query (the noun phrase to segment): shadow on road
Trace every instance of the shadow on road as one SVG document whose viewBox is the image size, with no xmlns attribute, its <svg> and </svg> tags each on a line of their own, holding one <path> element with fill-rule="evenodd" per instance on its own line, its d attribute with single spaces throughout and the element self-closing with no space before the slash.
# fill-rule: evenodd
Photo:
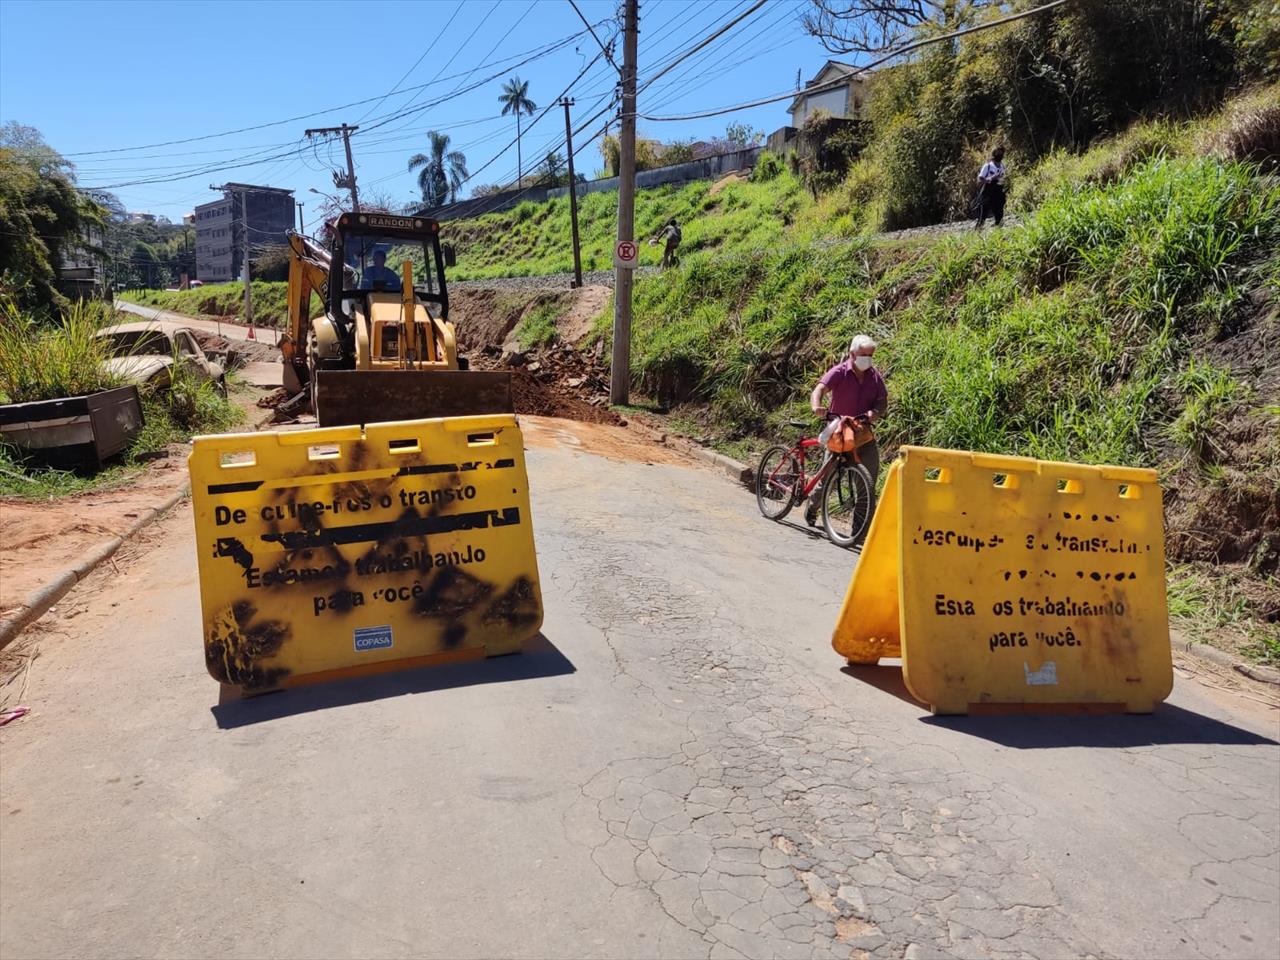
<svg viewBox="0 0 1280 960">
<path fill-rule="evenodd" d="M 524 643 L 523 654 L 428 667 L 289 689 L 260 696 L 223 701 L 210 708 L 219 729 L 231 729 L 305 713 L 393 697 L 485 684 L 537 679 L 572 674 L 577 668 L 544 636 L 540 633 Z"/>
<path fill-rule="evenodd" d="M 875 687 L 883 692 L 891 694 L 914 706 L 927 709 L 926 705 L 915 699 L 906 686 L 899 661 L 894 659 L 878 664 L 848 664 L 840 669 L 842 673 Z"/>
<path fill-rule="evenodd" d="M 1165 702 L 1149 715 L 1128 715 L 1110 710 L 1103 712 L 1069 708 L 1071 713 L 1022 712 L 1013 704 L 1007 712 L 990 715 L 947 716 L 922 716 L 923 723 L 1019 749 L 1041 749 L 1065 747 L 1102 747 L 1119 748 L 1165 744 L 1258 745 L 1280 742 L 1270 738 Z M 841 672 L 924 710 L 928 707 L 914 698 L 906 686 L 899 661 L 891 660 L 879 665 L 846 665 Z"/>
<path fill-rule="evenodd" d="M 1274 745 L 1279 741 L 1165 702 L 1149 715 L 1032 715 L 923 717 L 925 723 L 1016 749 L 1042 749 L 1066 747 L 1124 748 L 1165 744 Z"/>
</svg>

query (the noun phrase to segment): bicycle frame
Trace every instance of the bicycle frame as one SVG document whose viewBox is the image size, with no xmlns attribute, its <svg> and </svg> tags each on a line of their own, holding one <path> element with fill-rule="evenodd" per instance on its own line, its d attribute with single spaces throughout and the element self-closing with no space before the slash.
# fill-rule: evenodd
<svg viewBox="0 0 1280 960">
<path fill-rule="evenodd" d="M 821 443 L 815 438 L 801 438 L 789 451 L 799 464 L 800 495 L 807 498 L 833 469 L 838 457 L 832 456 L 814 472 L 810 480 L 807 470 L 810 455 L 816 453 L 821 457 Z M 777 470 L 767 479 L 772 487 Z M 792 489 L 793 497 L 796 492 Z"/>
</svg>

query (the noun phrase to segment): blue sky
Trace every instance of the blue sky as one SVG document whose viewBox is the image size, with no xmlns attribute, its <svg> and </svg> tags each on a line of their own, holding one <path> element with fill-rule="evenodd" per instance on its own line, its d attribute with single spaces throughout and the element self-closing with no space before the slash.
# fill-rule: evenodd
<svg viewBox="0 0 1280 960">
<path fill-rule="evenodd" d="M 112 188 L 129 210 L 154 212 L 176 221 L 196 204 L 216 198 L 209 185 L 231 180 L 294 188 L 311 222 L 320 200 L 308 187 L 335 194 L 329 170 L 343 164 L 341 142 L 306 141 L 305 128 L 358 122 L 362 130 L 351 139 L 362 196 L 384 195 L 398 204 L 418 197 L 413 176 L 406 171 L 407 157 L 426 148 L 426 129 L 442 130 L 466 156 L 476 185 L 515 180 L 514 120 L 499 116 L 498 91 L 511 72 L 530 82 L 529 93 L 540 109 L 553 102 L 599 51 L 587 34 L 522 67 L 516 62 L 584 29 L 568 0 L 429 0 L 374 2 L 75 2 L 4 0 L 0 4 L 0 122 L 14 120 L 37 127 L 51 145 L 76 163 L 80 184 L 94 187 L 154 181 Z M 798 21 L 805 0 L 771 0 L 764 7 L 641 94 L 639 111 L 668 116 L 743 102 L 792 89 L 798 68 L 809 79 L 828 57 L 817 41 L 804 35 Z M 750 0 L 641 0 L 640 78 L 752 5 Z M 785 102 L 709 119 L 674 123 L 640 122 L 641 134 L 664 139 L 700 139 L 722 134 L 727 121 L 745 121 L 768 133 L 786 123 Z M 575 126 L 606 106 L 617 75 L 601 57 L 573 88 Z M 522 141 L 526 170 L 563 142 L 563 110 L 555 108 Z M 613 32 L 614 0 L 578 0 L 579 6 L 604 40 Z M 603 165 L 596 144 L 578 153 L 577 168 L 589 177 Z M 467 92 L 467 88 L 498 72 L 503 75 Z M 604 114 L 586 133 L 596 133 L 610 114 Z"/>
</svg>

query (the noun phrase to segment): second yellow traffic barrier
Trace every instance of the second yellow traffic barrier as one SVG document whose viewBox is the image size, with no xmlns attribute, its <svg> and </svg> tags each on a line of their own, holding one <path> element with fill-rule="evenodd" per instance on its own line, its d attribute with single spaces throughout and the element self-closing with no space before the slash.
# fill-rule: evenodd
<svg viewBox="0 0 1280 960">
<path fill-rule="evenodd" d="M 506 414 L 423 420 L 299 431 L 214 436 L 195 438 L 189 461 L 197 542 L 206 662 L 210 673 L 221 682 L 253 691 L 401 666 L 515 652 L 541 627 L 543 611 L 533 539 L 522 439 L 514 416 Z"/>
<path fill-rule="evenodd" d="M 883 657 L 901 656 L 907 689 L 938 713 L 964 713 L 977 704 L 1106 704 L 1149 713 L 1173 688 L 1166 599 L 1161 491 L 1154 470 L 1092 466 L 906 446 L 891 469 L 833 636 L 833 648 L 852 663 L 873 663 Z"/>
</svg>

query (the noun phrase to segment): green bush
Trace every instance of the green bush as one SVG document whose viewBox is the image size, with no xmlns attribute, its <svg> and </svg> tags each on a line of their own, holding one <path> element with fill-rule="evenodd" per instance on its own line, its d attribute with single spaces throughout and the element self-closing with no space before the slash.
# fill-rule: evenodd
<svg viewBox="0 0 1280 960">
<path fill-rule="evenodd" d="M 762 151 L 759 155 L 750 175 L 751 182 L 762 183 L 767 182 L 776 178 L 786 170 L 786 166 L 782 159 L 768 151 Z"/>
</svg>

